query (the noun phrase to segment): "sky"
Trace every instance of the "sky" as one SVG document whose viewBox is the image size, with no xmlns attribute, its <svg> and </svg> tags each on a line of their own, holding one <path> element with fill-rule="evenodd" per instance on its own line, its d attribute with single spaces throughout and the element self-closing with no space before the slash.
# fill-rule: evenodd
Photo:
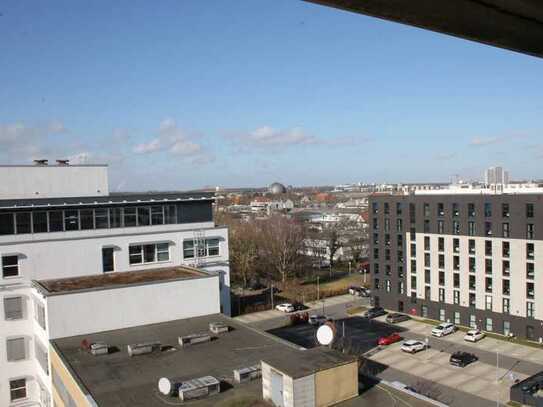
<svg viewBox="0 0 543 407">
<path fill-rule="evenodd" d="M 328 185 L 351 182 L 447 182 L 457 175 L 466 180 L 482 179 L 483 169 L 496 164 L 508 168 L 513 179 L 543 178 L 543 59 L 537 58 L 407 26 L 294 0 L 160 1 L 27 2 L 4 0 L 0 5 L 0 164 L 29 164 L 33 158 L 69 158 L 72 163 L 108 163 L 111 191 L 144 190 L 179 190 L 213 186 L 263 186 L 276 181 L 295 186 Z"/>
</svg>

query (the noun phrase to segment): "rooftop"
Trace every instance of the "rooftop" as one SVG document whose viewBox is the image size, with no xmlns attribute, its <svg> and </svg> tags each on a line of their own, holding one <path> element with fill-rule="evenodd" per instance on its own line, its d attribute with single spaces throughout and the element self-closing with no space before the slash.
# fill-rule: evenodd
<svg viewBox="0 0 543 407">
<path fill-rule="evenodd" d="M 85 276 L 80 276 L 67 278 L 33 281 L 34 286 L 46 296 L 93 290 L 99 290 L 124 287 L 128 286 L 170 281 L 206 277 L 211 275 L 193 268 L 182 266 L 147 270 L 143 271 L 115 272 L 105 274 Z"/>
<path fill-rule="evenodd" d="M 83 392 L 90 394 L 100 407 L 144 406 L 149 407 L 177 404 L 179 400 L 161 395 L 157 390 L 157 384 L 160 377 L 177 378 L 183 381 L 210 375 L 222 381 L 224 391 L 217 395 L 189 403 L 196 406 L 219 406 L 241 396 L 261 398 L 262 390 L 260 380 L 245 384 L 232 384 L 233 370 L 258 364 L 262 360 L 281 360 L 283 364 L 289 364 L 288 368 L 299 371 L 319 368 L 335 361 L 330 351 L 319 348 L 307 351 L 264 332 L 258 331 L 220 314 L 188 319 L 58 339 L 51 341 L 53 347 L 78 380 Z M 217 339 L 185 348 L 178 347 L 178 337 L 208 331 L 210 322 L 222 322 L 230 326 L 230 332 L 220 335 Z M 126 345 L 159 340 L 164 350 L 129 358 Z M 104 342 L 120 351 L 101 356 L 94 356 L 80 348 L 83 339 L 90 343 Z M 309 362 L 309 368 L 300 367 Z M 341 354 L 338 360 L 343 360 Z"/>
</svg>

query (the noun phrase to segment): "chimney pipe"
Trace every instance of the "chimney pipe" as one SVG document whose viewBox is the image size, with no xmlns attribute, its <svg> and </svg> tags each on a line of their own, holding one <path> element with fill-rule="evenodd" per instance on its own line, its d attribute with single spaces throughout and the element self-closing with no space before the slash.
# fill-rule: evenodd
<svg viewBox="0 0 543 407">
<path fill-rule="evenodd" d="M 48 160 L 46 159 L 35 159 L 33 161 L 36 166 L 47 166 L 48 164 Z"/>
<path fill-rule="evenodd" d="M 56 160 L 57 164 L 57 165 L 62 166 L 68 166 L 69 164 L 69 160 L 67 159 L 58 159 Z"/>
</svg>

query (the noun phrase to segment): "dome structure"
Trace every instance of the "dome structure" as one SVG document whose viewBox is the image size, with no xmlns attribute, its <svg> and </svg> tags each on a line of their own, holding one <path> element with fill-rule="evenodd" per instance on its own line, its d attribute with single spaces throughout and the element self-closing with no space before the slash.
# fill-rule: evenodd
<svg viewBox="0 0 543 407">
<path fill-rule="evenodd" d="M 271 184 L 269 188 L 269 192 L 273 194 L 282 194 L 286 193 L 286 189 L 284 185 L 280 183 L 276 182 L 272 184 Z"/>
</svg>

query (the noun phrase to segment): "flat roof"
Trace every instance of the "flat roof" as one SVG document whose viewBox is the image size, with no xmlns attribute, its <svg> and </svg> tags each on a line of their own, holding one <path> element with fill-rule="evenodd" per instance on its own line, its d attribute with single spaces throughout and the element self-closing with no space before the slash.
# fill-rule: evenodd
<svg viewBox="0 0 543 407">
<path fill-rule="evenodd" d="M 343 365 L 352 363 L 358 361 L 355 357 L 341 353 L 326 347 L 317 347 L 302 352 L 296 359 L 287 354 L 279 354 L 268 357 L 263 357 L 263 361 L 272 367 L 295 379 L 307 376 L 318 372 L 324 370 Z"/>
<path fill-rule="evenodd" d="M 221 314 L 206 316 L 168 322 L 51 340 L 51 344 L 86 394 L 90 394 L 100 407 L 135 406 L 148 407 L 180 404 L 178 399 L 161 395 L 156 388 L 160 377 L 176 378 L 185 381 L 206 376 L 214 376 L 224 384 L 220 394 L 189 403 L 198 406 L 217 406 L 244 397 L 262 398 L 261 380 L 240 384 L 233 383 L 233 369 L 253 366 L 263 360 L 279 358 L 290 360 L 292 364 L 304 364 L 311 358 L 333 360 L 333 356 L 326 349 L 320 357 L 321 348 L 308 351 L 266 333 L 247 326 Z M 178 337 L 201 332 L 209 332 L 209 322 L 222 322 L 230 326 L 230 331 L 211 341 L 182 348 L 178 345 Z M 128 357 L 126 345 L 159 340 L 163 350 L 144 355 Z M 94 356 L 80 348 L 83 339 L 90 343 L 104 342 L 110 346 L 115 346 L 119 351 L 104 356 Z"/>
<path fill-rule="evenodd" d="M 183 266 L 172 267 L 123 272 L 114 272 L 96 275 L 79 276 L 59 279 L 39 280 L 33 281 L 33 285 L 45 296 L 55 295 L 94 290 L 98 290 L 118 288 L 129 286 L 155 283 L 214 276 L 214 274 L 204 272 L 194 268 Z"/>
<path fill-rule="evenodd" d="M 214 193 L 200 192 L 147 192 L 145 193 L 111 193 L 110 195 L 100 196 L 69 197 L 53 198 L 6 199 L 0 200 L 0 209 L 34 208 L 52 207 L 56 207 L 100 205 L 132 204 L 145 203 L 155 203 L 157 204 L 184 201 L 214 200 Z"/>
</svg>

